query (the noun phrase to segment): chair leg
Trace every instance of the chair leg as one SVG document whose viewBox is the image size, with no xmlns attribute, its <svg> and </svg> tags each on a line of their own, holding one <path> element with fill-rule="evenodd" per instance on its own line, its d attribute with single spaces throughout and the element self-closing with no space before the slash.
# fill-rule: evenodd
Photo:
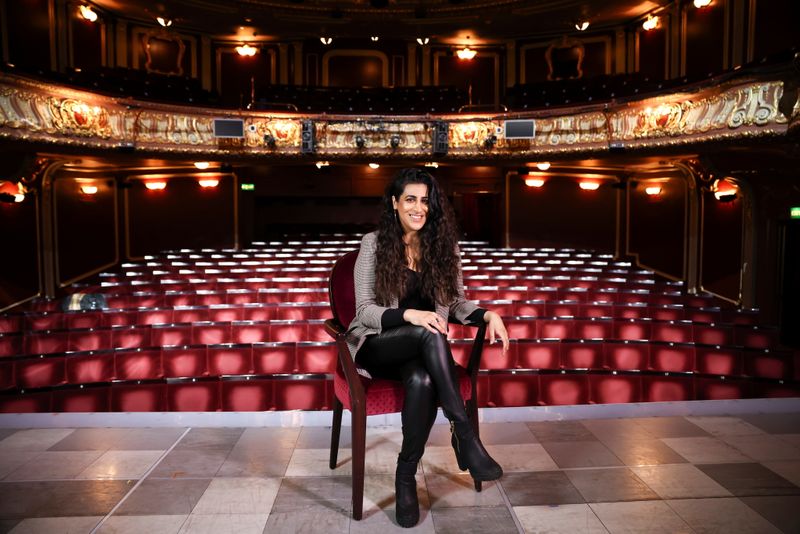
<svg viewBox="0 0 800 534">
<path fill-rule="evenodd" d="M 479 429 L 477 399 L 477 392 L 473 391 L 472 397 L 466 402 L 466 409 L 468 417 L 472 425 L 474 433 L 478 437 L 480 436 Z M 482 481 L 474 481 L 474 484 L 476 492 L 482 492 Z"/>
<path fill-rule="evenodd" d="M 365 463 L 365 443 L 366 421 L 366 414 L 362 408 L 351 412 L 352 418 L 352 475 L 352 507 L 353 511 L 352 515 L 354 520 L 361 520 L 362 516 L 363 504 L 364 477 Z"/>
<path fill-rule="evenodd" d="M 329 463 L 330 469 L 336 469 L 338 458 L 338 451 L 340 440 L 341 423 L 343 410 L 343 404 L 336 396 L 334 400 L 332 428 L 330 454 L 330 461 Z"/>
</svg>

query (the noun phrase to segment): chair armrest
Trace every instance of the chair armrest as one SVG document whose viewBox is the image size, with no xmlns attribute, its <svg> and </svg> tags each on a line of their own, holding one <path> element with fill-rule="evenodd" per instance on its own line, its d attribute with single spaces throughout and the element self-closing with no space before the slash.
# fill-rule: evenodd
<svg viewBox="0 0 800 534">
<path fill-rule="evenodd" d="M 464 325 L 478 328 L 471 348 L 470 355 L 466 369 L 467 373 L 475 381 L 480 366 L 487 326 L 486 322 L 478 322 L 474 323 L 467 323 Z"/>
<path fill-rule="evenodd" d="M 337 348 L 338 362 L 342 369 L 350 393 L 351 411 L 354 411 L 360 407 L 365 407 L 365 392 L 359 375 L 357 372 L 355 364 L 346 341 L 345 329 L 335 319 L 329 319 L 324 322 L 326 331 L 336 340 Z"/>
</svg>

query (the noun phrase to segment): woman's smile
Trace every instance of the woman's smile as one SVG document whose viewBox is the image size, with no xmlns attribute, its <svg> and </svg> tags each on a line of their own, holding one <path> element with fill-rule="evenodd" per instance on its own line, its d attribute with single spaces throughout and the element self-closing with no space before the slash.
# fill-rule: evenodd
<svg viewBox="0 0 800 534">
<path fill-rule="evenodd" d="M 393 205 L 398 215 L 398 218 L 405 234 L 416 232 L 423 228 L 427 218 L 428 208 L 428 189 L 425 184 L 414 183 L 406 185 L 398 200 L 393 198 Z"/>
</svg>

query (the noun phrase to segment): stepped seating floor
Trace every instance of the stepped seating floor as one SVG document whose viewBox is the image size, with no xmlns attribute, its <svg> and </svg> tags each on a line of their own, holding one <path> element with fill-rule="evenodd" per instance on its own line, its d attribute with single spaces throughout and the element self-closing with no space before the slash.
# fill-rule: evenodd
<svg viewBox="0 0 800 534">
<path fill-rule="evenodd" d="M 422 506 L 419 532 L 611 532 L 654 532 L 797 533 L 800 526 L 800 404 L 797 399 L 704 402 L 637 405 L 609 406 L 482 410 L 482 436 L 488 448 L 506 470 L 498 483 L 484 483 L 483 493 L 475 493 L 468 475 L 457 471 L 446 424 L 435 424 L 417 479 Z M 351 521 L 349 427 L 343 430 L 339 467 L 333 472 L 327 466 L 330 427 L 330 412 L 286 412 L 272 415 L 273 426 L 242 424 L 241 414 L 160 414 L 68 414 L 0 415 L 0 532 L 159 532 L 347 533 L 400 531 L 394 520 L 393 470 L 401 439 L 399 423 L 372 419 L 367 434 L 365 509 L 363 521 Z"/>
</svg>

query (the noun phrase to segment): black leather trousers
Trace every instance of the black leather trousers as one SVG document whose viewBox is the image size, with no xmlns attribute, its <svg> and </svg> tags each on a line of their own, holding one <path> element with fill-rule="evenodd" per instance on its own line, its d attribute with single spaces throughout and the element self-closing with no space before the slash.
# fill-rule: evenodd
<svg viewBox="0 0 800 534">
<path fill-rule="evenodd" d="M 434 334 L 422 327 L 411 325 L 403 325 L 369 337 L 357 354 L 357 362 L 376 378 L 402 381 L 405 389 L 405 397 L 401 417 L 402 421 L 403 443 L 399 458 L 408 462 L 417 462 L 422 456 L 428 437 L 436 416 L 437 402 L 441 405 L 445 416 L 452 421 L 464 421 L 468 419 L 460 392 L 454 363 L 446 337 L 441 334 Z"/>
</svg>

